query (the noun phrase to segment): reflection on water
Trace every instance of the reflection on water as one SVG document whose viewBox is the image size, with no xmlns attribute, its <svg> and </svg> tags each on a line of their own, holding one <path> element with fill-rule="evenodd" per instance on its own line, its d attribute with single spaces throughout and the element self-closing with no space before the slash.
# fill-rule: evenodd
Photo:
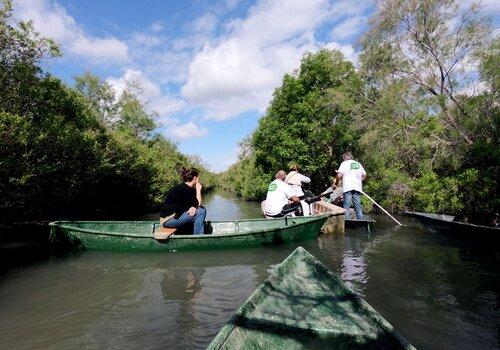
<svg viewBox="0 0 500 350">
<path fill-rule="evenodd" d="M 286 256 L 293 251 L 296 245 L 280 246 L 227 251 L 160 253 L 81 252 L 64 258 L 53 258 L 5 272 L 0 276 L 0 336 L 2 347 L 15 349 L 36 348 L 50 349 L 73 348 L 116 349 L 204 348 L 236 309 Z M 342 277 L 352 289 L 359 293 L 405 336 L 420 349 L 498 349 L 499 253 L 495 245 L 476 238 L 470 239 L 425 232 L 408 219 L 408 226 L 397 228 L 382 217 L 377 217 L 376 230 L 370 236 L 363 230 L 352 230 L 342 235 L 321 235 L 317 240 L 301 243 L 304 247 Z M 259 203 L 243 202 L 226 195 L 213 194 L 204 200 L 211 220 L 216 220 L 260 216 Z"/>
</svg>

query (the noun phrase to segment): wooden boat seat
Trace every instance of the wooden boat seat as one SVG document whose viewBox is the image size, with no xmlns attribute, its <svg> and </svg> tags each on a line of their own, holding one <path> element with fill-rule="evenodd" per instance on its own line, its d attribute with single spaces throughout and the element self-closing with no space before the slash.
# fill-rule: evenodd
<svg viewBox="0 0 500 350">
<path fill-rule="evenodd" d="M 163 223 L 168 219 L 171 217 L 163 218 L 160 217 L 160 223 L 158 229 L 153 232 L 155 240 L 164 240 L 168 239 L 171 235 L 175 233 L 178 230 L 175 228 L 167 228 L 163 227 Z"/>
</svg>

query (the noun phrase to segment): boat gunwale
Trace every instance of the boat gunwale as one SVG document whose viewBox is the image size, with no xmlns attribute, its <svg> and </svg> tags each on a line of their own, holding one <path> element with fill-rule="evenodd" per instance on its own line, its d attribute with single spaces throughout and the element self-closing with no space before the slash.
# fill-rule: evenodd
<svg viewBox="0 0 500 350">
<path fill-rule="evenodd" d="M 230 234 L 222 233 L 211 234 L 189 235 L 176 235 L 174 234 L 169 237 L 169 240 L 174 239 L 176 240 L 181 239 L 212 239 L 226 237 L 244 236 L 265 233 L 272 231 L 286 229 L 290 227 L 296 227 L 304 225 L 324 219 L 326 219 L 332 215 L 326 213 L 325 214 L 306 217 L 310 220 L 300 220 L 304 222 L 296 223 L 282 227 L 270 228 L 241 233 L 228 233 Z M 72 221 L 55 221 L 48 224 L 52 227 L 57 227 L 81 233 L 87 233 L 91 234 L 113 236 L 133 238 L 139 238 L 154 239 L 156 240 L 153 234 L 147 236 L 142 234 L 140 235 L 132 235 L 128 233 L 120 232 L 109 232 L 83 228 L 63 225 L 61 223 L 74 222 Z M 291 217 L 286 220 L 284 218 L 262 219 L 235 220 L 221 221 L 214 221 L 211 223 L 219 223 L 232 222 L 236 223 L 240 222 L 257 221 L 280 220 L 286 221 L 295 219 Z M 145 222 L 153 224 L 158 223 L 155 221 L 98 221 L 101 223 L 145 223 Z M 88 221 L 74 221 L 81 223 L 91 223 L 97 221 L 86 220 Z M 300 218 L 307 218 L 305 217 L 297 217 Z"/>
<path fill-rule="evenodd" d="M 345 219 L 345 222 L 361 223 L 365 223 L 370 224 L 376 223 L 376 220 L 372 219 Z"/>
<path fill-rule="evenodd" d="M 454 225 L 458 225 L 464 227 L 469 227 L 492 230 L 490 231 L 500 230 L 500 227 L 496 227 L 486 226 L 469 223 L 460 222 L 460 221 L 447 220 L 443 218 L 433 217 L 435 216 L 428 216 L 431 215 L 441 215 L 439 214 L 420 212 L 405 211 L 404 214 L 410 217 L 419 218 L 419 217 L 428 219 L 436 221 L 450 224 Z M 448 214 L 444 214 L 442 215 L 446 215 Z M 451 216 L 453 215 L 449 215 L 447 216 Z"/>
<path fill-rule="evenodd" d="M 321 267 L 328 276 L 337 282 L 339 288 L 353 297 L 359 304 L 365 315 L 375 322 L 383 331 L 392 335 L 401 345 L 406 350 L 416 350 L 416 348 L 405 338 L 382 316 L 367 302 L 358 294 L 351 289 L 334 273 L 320 261 L 300 245 L 283 261 L 278 265 L 265 281 L 260 284 L 257 288 L 238 308 L 224 325 L 206 349 L 220 349 L 224 344 L 237 326 L 237 321 L 239 317 L 245 317 L 249 307 L 254 308 L 261 294 L 265 293 L 265 286 L 269 284 L 273 285 L 277 282 L 281 282 L 284 277 L 279 280 L 275 280 L 279 278 L 278 271 L 286 265 L 291 264 L 296 255 L 302 256 L 307 260 Z M 313 328 L 317 331 L 320 330 L 334 333 L 331 329 L 319 328 Z"/>
</svg>

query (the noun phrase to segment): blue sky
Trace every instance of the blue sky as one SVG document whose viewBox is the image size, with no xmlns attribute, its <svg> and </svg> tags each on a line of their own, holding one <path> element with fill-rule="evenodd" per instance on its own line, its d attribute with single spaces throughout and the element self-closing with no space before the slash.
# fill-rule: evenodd
<svg viewBox="0 0 500 350">
<path fill-rule="evenodd" d="M 355 44 L 367 27 L 367 21 L 375 9 L 375 2 L 371 0 L 273 0 L 249 1 L 241 0 L 199 1 L 65 0 L 18 0 L 14 2 L 16 17 L 23 19 L 32 19 L 37 29 L 44 35 L 54 38 L 61 46 L 64 57 L 44 63 L 49 71 L 69 84 L 74 85 L 73 77 L 89 71 L 107 80 L 119 94 L 129 82 L 137 82 L 143 87 L 143 98 L 150 110 L 158 113 L 159 132 L 176 143 L 182 152 L 199 155 L 215 171 L 224 170 L 236 160 L 239 141 L 255 129 L 259 118 L 263 115 L 274 90 L 280 84 L 283 74 L 296 69 L 303 53 L 325 47 L 339 49 L 350 60 L 356 61 L 357 55 Z"/>
</svg>

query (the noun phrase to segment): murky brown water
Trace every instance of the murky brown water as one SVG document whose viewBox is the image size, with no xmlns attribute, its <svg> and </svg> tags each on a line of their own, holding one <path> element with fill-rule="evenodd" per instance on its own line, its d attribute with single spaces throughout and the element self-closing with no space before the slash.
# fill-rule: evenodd
<svg viewBox="0 0 500 350">
<path fill-rule="evenodd" d="M 0 276 L 0 348 L 11 349 L 190 349 L 206 347 L 233 312 L 297 245 L 280 246 L 243 250 L 184 253 L 127 253 L 86 251 L 63 258 L 50 258 L 4 271 Z M 369 237 L 364 230 L 350 230 L 344 235 L 325 235 L 301 245 L 341 276 L 353 289 L 359 293 L 408 339 L 420 349 L 497 349 L 499 345 L 500 254 L 496 245 L 478 238 L 470 239 L 426 232 L 409 219 L 404 220 L 407 226 L 397 228 L 383 217 L 377 217 L 375 231 Z M 259 205 L 216 194 L 205 199 L 210 220 L 260 216 Z"/>
</svg>

